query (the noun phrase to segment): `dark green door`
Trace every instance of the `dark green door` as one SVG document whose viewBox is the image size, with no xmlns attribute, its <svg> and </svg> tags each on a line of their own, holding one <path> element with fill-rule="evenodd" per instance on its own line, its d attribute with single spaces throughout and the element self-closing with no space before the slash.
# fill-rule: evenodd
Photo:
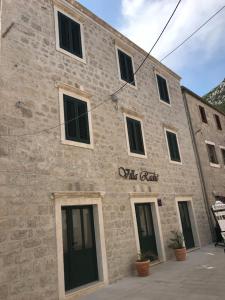
<svg viewBox="0 0 225 300">
<path fill-rule="evenodd" d="M 138 229 L 140 246 L 140 248 L 142 253 L 147 255 L 151 261 L 156 260 L 158 259 L 158 255 L 156 243 L 154 227 L 152 215 L 151 206 L 149 203 L 142 203 L 140 204 L 136 204 L 135 206 Z"/>
<path fill-rule="evenodd" d="M 98 280 L 98 274 L 95 237 L 94 229 L 93 212 L 93 206 L 74 206 L 72 207 L 63 207 L 62 210 L 63 238 L 64 262 L 64 267 L 65 289 L 67 291 L 88 283 Z"/>
<path fill-rule="evenodd" d="M 182 202 L 178 202 L 180 215 L 182 227 L 185 243 L 187 249 L 193 248 L 195 247 L 193 235 L 191 223 L 189 213 L 188 206 L 188 202 L 184 201 L 180 201 Z"/>
</svg>

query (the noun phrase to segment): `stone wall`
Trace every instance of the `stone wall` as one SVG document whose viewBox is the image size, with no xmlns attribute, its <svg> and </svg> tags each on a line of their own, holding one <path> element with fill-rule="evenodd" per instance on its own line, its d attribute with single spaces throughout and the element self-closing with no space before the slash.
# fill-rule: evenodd
<svg viewBox="0 0 225 300">
<path fill-rule="evenodd" d="M 221 113 L 209 106 L 200 101 L 194 96 L 187 93 L 186 95 L 187 101 L 189 107 L 191 118 L 195 134 L 197 145 L 198 150 L 200 155 L 200 159 L 202 167 L 204 178 L 206 185 L 207 194 L 209 199 L 210 204 L 214 204 L 215 200 L 215 195 L 225 195 L 225 173 L 224 164 L 221 152 L 220 147 L 221 146 L 225 147 L 225 115 Z M 214 167 L 210 166 L 210 164 L 205 141 L 209 141 L 215 143 L 216 152 L 220 167 Z M 201 121 L 201 117 L 199 111 L 199 105 L 205 108 L 208 123 L 206 124 Z M 222 127 L 222 130 L 218 130 L 216 124 L 214 115 L 216 114 L 219 116 Z"/>
<path fill-rule="evenodd" d="M 0 299 L 8 300 L 45 299 L 58 299 L 57 262 L 54 208 L 54 201 L 50 198 L 51 193 L 58 191 L 102 191 L 106 193 L 103 203 L 104 225 L 109 275 L 109 281 L 112 282 L 130 274 L 132 264 L 136 255 L 136 248 L 129 196 L 129 192 L 158 192 L 164 206 L 159 208 L 164 241 L 167 242 L 171 230 L 178 228 L 178 218 L 175 205 L 175 196 L 192 195 L 201 241 L 203 245 L 209 242 L 210 236 L 195 160 L 178 78 L 171 72 L 150 58 L 137 75 L 137 89 L 127 86 L 119 95 L 118 109 L 109 97 L 122 84 L 119 80 L 114 41 L 116 36 L 89 18 L 84 18 L 84 31 L 87 62 L 84 64 L 56 50 L 53 7 L 50 0 L 9 0 L 3 2 L 2 27 L 3 34 L 13 21 L 14 24 L 2 40 L 0 92 L 0 195 L 1 199 L 0 220 Z M 93 150 L 60 144 L 59 98 L 57 83 L 64 83 L 74 87 L 81 86 L 92 95 L 91 108 L 103 101 L 103 105 L 92 111 L 94 146 Z M 147 155 L 147 160 L 128 156 L 122 111 L 124 107 L 142 114 Z M 145 169 L 158 172 L 160 178 L 158 183 L 143 183 L 123 180 L 117 173 L 120 166 L 130 167 L 137 170 Z M 182 165 L 176 165 L 169 162 L 164 132 L 164 125 L 177 130 L 181 151 Z M 159 101 L 155 78 L 154 67 L 167 78 L 171 99 L 171 107 Z M 134 63 L 136 68 L 142 61 L 145 55 L 133 47 Z M 165 246 L 168 257 L 172 254 Z M 55 128 L 38 133 L 38 132 L 51 127 Z M 23 102 L 21 106 L 15 105 L 19 101 Z"/>
</svg>

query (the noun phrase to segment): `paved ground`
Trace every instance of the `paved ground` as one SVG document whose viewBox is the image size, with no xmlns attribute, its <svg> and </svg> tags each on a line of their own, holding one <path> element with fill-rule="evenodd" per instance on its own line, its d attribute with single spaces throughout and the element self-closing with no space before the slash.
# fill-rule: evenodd
<svg viewBox="0 0 225 300">
<path fill-rule="evenodd" d="M 90 295 L 81 298 L 81 300 L 188 300 L 210 300 L 225 299 L 225 254 L 222 248 L 216 248 L 210 245 L 199 250 L 194 251 L 188 254 L 188 259 L 184 262 L 171 261 L 152 267 L 150 276 L 145 278 L 134 277 L 126 278 L 105 288 L 100 289 Z"/>
</svg>

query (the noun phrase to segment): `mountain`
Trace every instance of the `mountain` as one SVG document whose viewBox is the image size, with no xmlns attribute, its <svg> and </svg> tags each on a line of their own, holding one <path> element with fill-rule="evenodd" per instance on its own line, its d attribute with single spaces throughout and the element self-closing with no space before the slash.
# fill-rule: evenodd
<svg viewBox="0 0 225 300">
<path fill-rule="evenodd" d="M 204 101 L 205 100 L 220 110 L 225 113 L 225 78 L 221 83 L 204 96 L 203 97 Z"/>
</svg>

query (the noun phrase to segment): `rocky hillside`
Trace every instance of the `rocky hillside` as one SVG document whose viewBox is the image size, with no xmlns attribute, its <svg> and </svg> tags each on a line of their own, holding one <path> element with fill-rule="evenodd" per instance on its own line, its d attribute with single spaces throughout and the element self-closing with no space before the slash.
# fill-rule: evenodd
<svg viewBox="0 0 225 300">
<path fill-rule="evenodd" d="M 220 84 L 204 96 L 203 97 L 206 101 L 213 105 L 224 112 L 225 114 L 225 78 Z"/>
</svg>

